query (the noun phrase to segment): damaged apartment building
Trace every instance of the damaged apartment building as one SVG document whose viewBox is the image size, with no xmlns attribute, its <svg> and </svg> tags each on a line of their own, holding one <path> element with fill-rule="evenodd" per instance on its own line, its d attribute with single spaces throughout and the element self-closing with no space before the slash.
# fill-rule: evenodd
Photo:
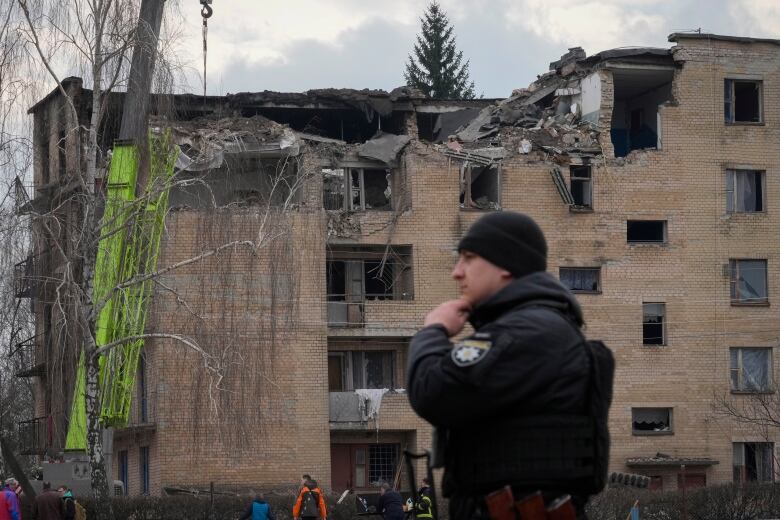
<svg viewBox="0 0 780 520">
<path fill-rule="evenodd" d="M 302 472 L 311 473 L 326 490 L 369 492 L 384 480 L 408 489 L 399 458 L 404 450 L 420 451 L 431 446 L 431 428 L 411 411 L 403 388 L 408 342 L 431 307 L 458 295 L 450 274 L 458 237 L 485 212 L 513 210 L 533 215 L 549 238 L 549 270 L 576 293 L 584 309 L 588 336 L 605 340 L 617 359 L 610 470 L 649 475 L 652 488 L 668 490 L 721 483 L 775 480 L 776 439 L 721 412 L 775 392 L 778 311 L 769 298 L 777 292 L 780 218 L 772 209 L 779 196 L 780 133 L 780 41 L 704 34 L 674 33 L 669 48 L 624 48 L 588 55 L 573 47 L 530 85 L 501 100 L 447 100 L 426 98 L 407 86 L 390 92 L 325 89 L 298 93 L 257 92 L 205 98 L 188 95 L 154 98 L 152 128 L 167 128 L 179 151 L 160 250 L 159 267 L 174 265 L 228 243 L 236 245 L 159 277 L 150 303 L 146 331 L 184 334 L 204 349 L 205 357 L 164 338 L 146 339 L 136 375 L 130 421 L 114 430 L 111 446 L 112 473 L 132 495 L 206 487 L 211 482 L 238 487 L 293 485 Z M 28 453 L 55 460 L 63 447 L 73 389 L 76 345 L 69 341 L 63 307 L 54 304 L 63 251 L 52 246 L 71 230 L 65 201 L 75 189 L 70 181 L 82 166 L 77 153 L 80 138 L 57 90 L 31 108 L 35 124 L 35 187 L 30 200 L 20 201 L 20 212 L 33 216 L 34 248 L 18 268 L 18 297 L 32 299 L 37 335 L 15 349 L 29 364 L 18 376 L 35 378 L 36 411 L 21 427 L 30 430 Z M 91 94 L 75 77 L 64 84 L 87 122 Z M 45 231 L 34 223 L 53 207 L 68 225 Z M 108 150 L 117 133 L 115 117 L 101 127 L 102 150 Z"/>
</svg>

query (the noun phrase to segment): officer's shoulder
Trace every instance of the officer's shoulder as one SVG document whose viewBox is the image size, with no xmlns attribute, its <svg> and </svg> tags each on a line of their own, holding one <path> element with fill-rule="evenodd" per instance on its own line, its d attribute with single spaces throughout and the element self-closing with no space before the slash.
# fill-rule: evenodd
<svg viewBox="0 0 780 520">
<path fill-rule="evenodd" d="M 512 327 L 520 325 L 535 324 L 539 324 L 539 322 L 550 323 L 570 323 L 570 320 L 559 310 L 547 305 L 532 305 L 528 306 L 519 306 L 505 313 L 493 323 L 498 327 Z"/>
</svg>

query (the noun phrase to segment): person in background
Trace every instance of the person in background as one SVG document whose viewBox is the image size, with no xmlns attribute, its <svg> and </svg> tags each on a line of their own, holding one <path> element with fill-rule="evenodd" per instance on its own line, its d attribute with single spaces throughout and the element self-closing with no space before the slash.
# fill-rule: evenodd
<svg viewBox="0 0 780 520">
<path fill-rule="evenodd" d="M 257 493 L 253 501 L 249 505 L 243 514 L 239 518 L 239 520 L 275 520 L 275 518 L 269 504 L 265 501 L 262 493 Z"/>
<path fill-rule="evenodd" d="M 433 519 L 433 512 L 431 496 L 431 484 L 428 478 L 426 477 L 422 479 L 422 485 L 417 494 L 418 496 L 418 500 L 414 507 L 414 513 L 416 518 L 421 519 Z"/>
<path fill-rule="evenodd" d="M 58 488 L 61 498 L 63 505 L 63 520 L 75 520 L 75 500 L 72 493 L 66 485 L 60 485 Z"/>
<path fill-rule="evenodd" d="M 2 492 L 9 507 L 11 512 L 11 517 L 14 520 L 21 520 L 21 513 L 19 499 L 15 489 L 18 485 L 18 482 L 13 478 L 9 478 L 5 480 Z"/>
<path fill-rule="evenodd" d="M 403 500 L 400 494 L 392 488 L 389 484 L 385 482 L 380 487 L 380 496 L 377 503 L 377 512 L 381 513 L 383 517 L 383 520 L 404 520 Z"/>
<path fill-rule="evenodd" d="M 318 518 L 323 519 L 327 518 L 327 510 L 322 491 L 317 485 L 315 480 L 308 478 L 304 483 L 299 493 L 292 512 L 294 519 L 303 519 L 314 520 Z M 309 477 L 309 475 L 304 475 L 304 477 Z"/>
<path fill-rule="evenodd" d="M 64 514 L 63 503 L 59 493 L 51 489 L 51 482 L 43 482 L 43 492 L 35 497 L 32 514 L 36 520 L 63 520 Z"/>
</svg>

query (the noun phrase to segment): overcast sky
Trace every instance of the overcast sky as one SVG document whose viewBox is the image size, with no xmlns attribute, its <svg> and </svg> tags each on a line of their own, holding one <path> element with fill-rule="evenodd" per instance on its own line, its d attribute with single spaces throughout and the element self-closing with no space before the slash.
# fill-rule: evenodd
<svg viewBox="0 0 780 520">
<path fill-rule="evenodd" d="M 428 0 L 213 0 L 214 15 L 209 19 L 208 46 L 208 93 L 215 94 L 268 90 L 301 91 L 313 88 L 335 87 L 391 89 L 404 83 L 403 71 Z M 478 93 L 488 97 L 507 97 L 514 88 L 525 87 L 571 46 L 582 46 L 589 55 L 606 49 L 630 46 L 671 46 L 667 39 L 669 33 L 701 28 L 703 32 L 744 36 L 780 38 L 780 0 L 439 0 L 455 28 L 458 46 L 470 63 L 470 71 Z M 182 61 L 188 66 L 189 82 L 182 90 L 201 91 L 202 55 L 200 8 L 197 0 L 180 0 L 177 12 L 169 12 L 170 26 L 182 32 L 177 44 Z"/>
</svg>

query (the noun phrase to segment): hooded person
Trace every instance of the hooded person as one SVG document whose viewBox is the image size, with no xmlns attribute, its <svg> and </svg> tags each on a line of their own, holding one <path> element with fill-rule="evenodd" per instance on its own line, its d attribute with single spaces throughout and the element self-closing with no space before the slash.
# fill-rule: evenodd
<svg viewBox="0 0 780 520">
<path fill-rule="evenodd" d="M 598 481 L 592 453 L 581 453 L 563 448 L 596 442 L 588 398 L 592 359 L 582 333 L 583 315 L 574 295 L 547 271 L 547 244 L 541 228 L 527 215 L 505 211 L 490 213 L 474 223 L 458 244 L 459 257 L 451 275 L 460 288 L 461 298 L 441 304 L 426 316 L 423 328 L 412 338 L 407 371 L 407 390 L 412 408 L 436 428 L 436 462 L 445 468 L 442 488 L 444 496 L 450 498 L 449 510 L 452 520 L 489 518 L 485 496 L 510 485 L 516 500 L 540 490 L 548 503 L 563 495 L 571 495 L 578 518 L 584 518 L 584 505 Z M 475 332 L 453 344 L 451 338 L 460 334 L 468 320 Z M 607 465 L 602 452 L 598 462 Z"/>
</svg>

